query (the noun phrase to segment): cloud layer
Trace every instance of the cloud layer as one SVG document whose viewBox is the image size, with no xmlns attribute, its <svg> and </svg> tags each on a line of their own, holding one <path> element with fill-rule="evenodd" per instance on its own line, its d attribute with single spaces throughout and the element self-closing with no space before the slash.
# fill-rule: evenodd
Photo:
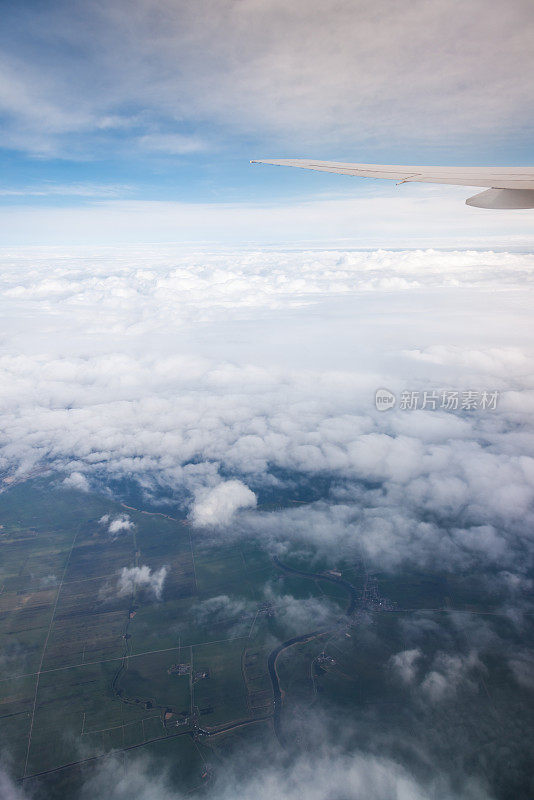
<svg viewBox="0 0 534 800">
<path fill-rule="evenodd" d="M 481 559 L 508 569 L 519 561 L 528 565 L 532 555 L 529 533 L 534 486 L 530 421 L 534 405 L 532 380 L 533 350 L 524 346 L 531 333 L 530 290 L 534 266 L 531 255 L 491 253 L 386 252 L 218 253 L 147 250 L 117 256 L 111 251 L 60 258 L 52 253 L 4 259 L 1 286 L 11 329 L 6 333 L 0 362 L 4 469 L 26 471 L 42 461 L 65 471 L 67 483 L 82 488 L 112 479 L 133 478 L 147 489 L 165 489 L 200 526 L 234 523 L 234 531 L 251 530 L 268 542 L 279 536 L 310 541 L 323 548 L 357 543 L 371 559 L 389 565 L 409 558 L 424 563 L 469 564 Z M 497 409 L 466 413 L 441 410 L 376 412 L 373 392 L 382 385 L 393 391 L 439 389 L 499 391 Z M 258 493 L 291 480 L 292 473 L 308 481 L 329 476 L 331 493 L 312 504 L 269 513 L 252 511 Z M 42 334 L 39 341 L 25 333 L 23 319 L 30 312 Z"/>
<path fill-rule="evenodd" d="M 378 800 L 425 800 L 429 797 L 438 796 L 443 800 L 491 800 L 491 796 L 475 781 L 462 780 L 462 786 L 455 785 L 443 774 L 438 773 L 429 780 L 419 781 L 393 759 L 361 752 L 346 757 L 334 749 L 324 748 L 314 757 L 302 755 L 286 766 L 275 763 L 271 766 L 248 772 L 244 770 L 243 759 L 238 759 L 237 769 L 226 769 L 207 790 L 206 797 L 221 800 L 232 800 L 237 794 L 246 799 L 270 800 L 273 796 L 286 800 L 298 800 L 303 794 L 311 800 L 321 800 L 325 797 L 342 797 L 348 800 L 359 800 L 366 795 Z M 127 770 L 119 768 L 119 761 L 111 756 L 84 784 L 79 797 L 83 800 L 97 796 L 105 796 L 113 800 L 126 800 L 133 795 L 140 800 L 181 800 L 189 795 L 175 787 L 166 770 L 162 770 L 160 764 L 141 757 L 128 764 Z M 5 773 L 0 773 L 0 785 L 7 800 L 27 800 L 28 795 L 17 787 Z M 246 754 L 253 762 L 261 757 L 252 749 L 247 747 Z"/>
<path fill-rule="evenodd" d="M 323 247 L 398 248 L 436 247 L 513 248 L 532 248 L 532 215 L 529 210 L 492 212 L 465 207 L 466 188 L 410 184 L 397 188 L 386 181 L 379 185 L 360 182 L 356 184 L 345 177 L 346 184 L 339 184 L 336 195 L 326 194 L 322 185 L 319 194 L 308 192 L 304 199 L 249 203 L 224 201 L 202 202 L 179 202 L 168 200 L 123 199 L 112 200 L 108 198 L 79 205 L 63 202 L 53 205 L 33 203 L 4 205 L 1 212 L 2 243 L 9 248 L 18 245 L 109 245 L 154 242 L 222 243 L 233 246 L 237 243 L 280 246 L 289 243 L 300 248 L 313 243 Z M 251 174 L 247 179 L 248 186 L 265 177 Z M 249 167 L 256 170 L 269 168 Z"/>
</svg>

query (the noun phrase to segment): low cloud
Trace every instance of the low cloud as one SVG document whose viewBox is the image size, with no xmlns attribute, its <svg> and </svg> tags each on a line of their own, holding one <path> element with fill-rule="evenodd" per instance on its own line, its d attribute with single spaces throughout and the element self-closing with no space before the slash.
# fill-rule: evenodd
<svg viewBox="0 0 534 800">
<path fill-rule="evenodd" d="M 60 582 L 56 575 L 51 573 L 38 579 L 40 588 L 47 588 L 57 586 Z"/>
<path fill-rule="evenodd" d="M 276 584 L 268 584 L 265 588 L 265 600 L 270 603 L 278 625 L 284 630 L 287 635 L 294 635 L 307 630 L 325 629 L 331 626 L 335 626 L 342 613 L 340 606 L 327 597 L 298 597 L 280 592 Z"/>
<path fill-rule="evenodd" d="M 8 770 L 0 763 L 0 797 L 4 800 L 30 800 L 29 795 L 16 782 L 11 776 Z"/>
<path fill-rule="evenodd" d="M 406 684 L 412 684 L 416 678 L 417 672 L 417 663 L 420 659 L 422 655 L 421 649 L 417 648 L 400 652 L 392 656 L 389 661 L 390 666 L 395 675 L 399 677 L 402 682 Z"/>
<path fill-rule="evenodd" d="M 534 285 L 534 259 L 529 253 L 406 251 L 209 252 L 149 247 L 125 251 L 22 251 L 0 255 L 0 291 L 9 320 L 0 361 L 1 469 L 18 476 L 43 463 L 64 471 L 69 481 L 107 487 L 134 480 L 154 498 L 164 496 L 179 504 L 197 527 L 218 527 L 220 535 L 253 534 L 266 543 L 310 543 L 329 558 L 337 550 L 361 553 L 384 569 L 408 562 L 453 568 L 492 564 L 520 579 L 534 558 L 530 532 L 533 519 L 534 471 L 529 428 L 533 407 L 530 286 Z M 446 388 L 497 389 L 500 393 L 498 407 L 492 412 L 375 411 L 374 392 L 381 385 L 395 391 Z M 305 484 L 308 503 L 273 508 L 262 500 L 276 486 L 298 493 Z M 30 313 L 42 335 L 38 345 L 24 335 L 24 321 Z M 481 323 L 473 333 L 473 314 Z"/>
<path fill-rule="evenodd" d="M 433 702 L 440 702 L 454 695 L 459 688 L 475 690 L 478 684 L 471 679 L 474 668 L 483 668 L 477 655 L 474 651 L 466 655 L 442 653 L 438 653 L 434 660 L 433 667 L 424 678 L 420 687 L 426 698 Z"/>
<path fill-rule="evenodd" d="M 196 494 L 194 503 L 189 516 L 194 525 L 198 527 L 216 527 L 229 525 L 237 510 L 256 507 L 257 499 L 254 493 L 243 483 L 237 480 L 225 481 L 210 489 L 199 489 Z"/>
<path fill-rule="evenodd" d="M 293 754 L 288 764 L 282 765 L 274 753 L 270 756 L 271 765 L 250 769 L 250 763 L 265 762 L 265 752 L 259 753 L 247 746 L 242 758 L 237 758 L 216 771 L 212 784 L 206 787 L 206 797 L 210 800 L 233 800 L 236 796 L 266 800 L 276 797 L 282 800 L 298 800 L 303 797 L 313 800 L 322 800 L 329 797 L 342 797 L 348 800 L 358 800 L 366 796 L 379 800 L 403 799 L 422 800 L 435 796 L 443 800 L 490 800 L 490 795 L 474 780 L 450 780 L 437 768 L 429 779 L 419 780 L 396 761 L 387 757 L 361 751 L 345 756 L 334 746 L 325 744 L 310 754 Z M 166 773 L 156 769 L 145 759 L 138 759 L 129 765 L 126 771 L 117 769 L 112 758 L 101 766 L 86 784 L 81 799 L 104 795 L 114 800 L 125 800 L 133 795 L 140 800 L 179 800 L 186 795 L 173 787 Z M 248 768 L 244 763 L 248 757 Z"/>
<path fill-rule="evenodd" d="M 229 596 L 224 594 L 208 598 L 195 605 L 191 609 L 191 615 L 195 625 L 223 628 L 229 637 L 245 635 L 250 630 L 252 621 L 258 609 L 258 603 L 241 597 L 237 595 Z"/>
<path fill-rule="evenodd" d="M 192 607 L 191 611 L 196 621 L 201 625 L 208 623 L 218 623 L 237 620 L 244 616 L 248 617 L 255 612 L 257 608 L 257 604 L 249 600 L 235 596 L 221 595 L 211 597 Z"/>
<path fill-rule="evenodd" d="M 88 492 L 90 488 L 89 482 L 84 474 L 79 472 L 73 472 L 63 480 L 63 485 L 69 488 L 74 489 L 81 491 Z"/>
<path fill-rule="evenodd" d="M 70 246 L 99 244 L 128 246 L 157 240 L 163 243 L 185 240 L 203 245 L 209 232 L 209 241 L 233 246 L 237 242 L 261 241 L 276 246 L 290 244 L 298 248 L 304 242 L 321 247 L 325 244 L 354 248 L 426 248 L 430 240 L 434 247 L 445 248 L 532 247 L 531 215 L 529 211 L 498 211 L 497 219 L 492 212 L 482 211 L 486 216 L 473 218 L 463 204 L 468 192 L 465 188 L 410 184 L 397 189 L 387 186 L 362 186 L 359 190 L 362 196 L 340 194 L 334 197 L 308 196 L 305 200 L 258 204 L 234 203 L 191 203 L 166 200 L 114 199 L 104 196 L 100 201 L 77 205 L 64 202 L 59 206 L 35 203 L 6 205 L 1 211 L 5 246 L 46 245 L 53 247 L 58 242 Z M 404 274 L 388 268 L 380 274 L 362 276 L 361 287 L 363 291 L 408 292 L 419 290 L 436 279 L 436 275 Z M 447 288 L 486 281 L 480 271 L 467 262 L 464 276 L 454 275 L 447 279 Z M 162 311 L 168 307 L 172 296 L 162 293 Z M 336 275 L 325 273 L 321 283 L 335 282 Z M 207 285 L 208 296 L 218 284 Z M 351 255 L 350 260 L 363 260 L 362 256 Z M 182 297 L 173 311 L 180 311 Z M 282 292 L 285 287 L 281 282 L 278 288 Z M 304 294 L 307 282 L 300 287 Z M 245 293 L 243 305 L 249 301 Z M 107 284 L 114 284 L 110 275 Z"/>
<path fill-rule="evenodd" d="M 116 538 L 120 534 L 131 530 L 135 527 L 128 515 L 123 514 L 113 517 L 107 513 L 99 519 L 99 523 L 104 526 L 106 526 L 109 533 L 112 538 Z"/>
<path fill-rule="evenodd" d="M 509 666 L 518 684 L 523 688 L 534 693 L 534 653 L 527 650 L 516 652 L 509 660 Z"/>
<path fill-rule="evenodd" d="M 142 589 L 152 594 L 156 600 L 161 600 L 164 584 L 168 571 L 168 567 L 164 566 L 157 570 L 152 571 L 146 564 L 141 566 L 130 568 L 122 568 L 118 578 L 117 592 L 119 596 L 126 596 L 134 594 L 138 589 Z"/>
</svg>

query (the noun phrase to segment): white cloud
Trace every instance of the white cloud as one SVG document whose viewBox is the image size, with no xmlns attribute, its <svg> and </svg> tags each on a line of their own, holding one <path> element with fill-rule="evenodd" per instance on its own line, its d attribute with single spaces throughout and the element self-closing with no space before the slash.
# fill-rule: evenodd
<svg viewBox="0 0 534 800">
<path fill-rule="evenodd" d="M 258 609 L 258 603 L 238 596 L 238 588 L 233 596 L 219 595 L 206 599 L 191 607 L 191 616 L 195 624 L 201 626 L 218 626 L 216 630 L 221 631 L 220 626 L 225 626 L 226 635 L 230 637 L 245 635 L 249 633 L 253 619 Z"/>
<path fill-rule="evenodd" d="M 5 769 L 4 765 L 0 765 L 0 797 L 4 800 L 29 800 L 27 793 L 15 782 L 8 771 Z"/>
<path fill-rule="evenodd" d="M 120 533 L 134 529 L 134 524 L 127 514 L 121 514 L 113 518 L 108 513 L 100 518 L 99 523 L 106 526 L 113 539 Z"/>
<path fill-rule="evenodd" d="M 395 760 L 359 750 L 349 755 L 341 754 L 340 748 L 324 743 L 317 751 L 292 757 L 286 766 L 281 765 L 275 754 L 271 754 L 270 765 L 251 770 L 250 763 L 259 763 L 265 754 L 246 748 L 243 759 L 236 758 L 215 773 L 213 784 L 207 787 L 207 799 L 231 800 L 237 796 L 267 800 L 276 797 L 282 800 L 298 800 L 303 797 L 313 800 L 322 800 L 326 797 L 342 797 L 348 800 L 357 800 L 367 796 L 377 800 L 425 800 L 429 797 L 438 797 L 443 800 L 489 800 L 488 792 L 474 780 L 467 780 L 457 774 L 452 782 L 439 767 L 429 770 L 431 777 L 426 781 L 419 781 Z M 114 759 L 106 759 L 85 785 L 82 798 L 106 796 L 113 800 L 125 800 L 133 795 L 140 800 L 180 800 L 184 795 L 173 787 L 166 773 L 141 759 L 132 762 L 127 771 L 118 770 Z"/>
<path fill-rule="evenodd" d="M 446 677 L 442 673 L 435 671 L 431 671 L 426 676 L 422 684 L 422 688 L 427 698 L 434 702 L 439 702 L 449 693 L 450 687 Z"/>
<path fill-rule="evenodd" d="M 168 571 L 168 567 L 164 566 L 157 570 L 152 570 L 146 565 L 129 568 L 124 567 L 120 572 L 118 581 L 117 592 L 119 596 L 125 596 L 133 594 L 137 589 L 144 589 L 153 594 L 157 600 L 161 600 L 164 584 Z"/>
<path fill-rule="evenodd" d="M 0 420 L 3 433 L 2 468 L 24 472 L 42 460 L 91 480 L 137 479 L 147 488 L 162 487 L 186 506 L 197 524 L 228 524 L 235 510 L 254 502 L 256 490 L 293 472 L 308 479 L 325 475 L 334 481 L 333 494 L 313 504 L 271 512 L 242 510 L 230 530 L 251 530 L 266 541 L 279 537 L 312 542 L 323 550 L 356 544 L 373 561 L 393 566 L 408 558 L 418 563 L 475 564 L 478 559 L 515 572 L 514 561 L 527 565 L 533 555 L 528 533 L 534 489 L 533 437 L 527 432 L 532 412 L 531 288 L 534 266 L 532 254 L 460 252 L 218 251 L 147 247 L 139 249 L 7 251 L 0 260 L 0 289 L 6 321 L 0 356 Z M 386 385 L 398 394 L 404 389 L 451 388 L 497 388 L 501 393 L 496 412 L 464 414 L 432 411 L 376 413 L 373 391 Z M 28 314 L 41 335 L 38 340 L 27 329 Z"/>
<path fill-rule="evenodd" d="M 199 152 L 207 149 L 206 143 L 198 137 L 188 136 L 173 133 L 171 134 L 148 134 L 139 138 L 138 142 L 140 146 L 148 150 L 176 155 L 181 155 Z"/>
<path fill-rule="evenodd" d="M 63 197 L 67 196 L 84 197 L 113 197 L 127 195 L 131 193 L 132 187 L 127 185 L 113 184 L 75 183 L 63 184 L 47 182 L 39 185 L 31 185 L 23 187 L 11 188 L 0 188 L 0 197 L 43 197 L 54 196 Z"/>
<path fill-rule="evenodd" d="M 475 690 L 478 684 L 472 680 L 471 674 L 475 668 L 483 669 L 476 652 L 472 651 L 468 655 L 439 653 L 434 658 L 433 668 L 427 674 L 421 684 L 421 690 L 427 698 L 436 703 L 449 698 L 457 692 L 460 687 Z"/>
<path fill-rule="evenodd" d="M 527 650 L 524 650 L 513 654 L 508 663 L 517 682 L 523 688 L 534 693 L 534 655 Z"/>
<path fill-rule="evenodd" d="M 199 527 L 228 526 L 236 512 L 240 509 L 255 507 L 257 502 L 256 496 L 243 482 L 236 480 L 229 480 L 220 483 L 213 488 L 198 489 L 195 495 L 195 499 L 189 516 L 195 526 Z"/>
<path fill-rule="evenodd" d="M 111 534 L 115 534 L 123 531 L 130 530 L 134 527 L 133 524 L 127 515 L 121 515 L 110 522 L 108 530 Z"/>
<path fill-rule="evenodd" d="M 305 630 L 325 629 L 332 625 L 333 629 L 340 618 L 340 607 L 327 597 L 295 597 L 291 594 L 279 593 L 277 585 L 267 584 L 264 591 L 265 600 L 270 602 L 276 617 L 276 623 L 284 632 L 284 637 L 298 634 Z"/>
<path fill-rule="evenodd" d="M 431 364 L 450 366 L 464 370 L 468 374 L 483 372 L 488 375 L 494 375 L 498 376 L 505 372 L 510 375 L 524 376 L 533 371 L 534 367 L 533 356 L 518 348 L 494 348 L 476 349 L 462 348 L 458 346 L 450 347 L 441 345 L 419 350 L 417 349 L 406 351 L 405 355 L 410 358 Z"/>
<path fill-rule="evenodd" d="M 63 485 L 69 488 L 75 489 L 81 491 L 89 492 L 89 483 L 86 477 L 83 473 L 75 471 L 73 472 L 63 480 Z"/>
<path fill-rule="evenodd" d="M 283 631 L 286 638 L 308 629 L 324 628 L 335 625 L 340 615 L 340 607 L 327 597 L 295 597 L 290 594 L 281 593 L 276 585 L 269 583 L 264 588 L 264 599 L 269 605 L 276 618 L 277 631 Z M 218 625 L 225 623 L 230 627 L 231 635 L 239 635 L 250 630 L 251 624 L 260 607 L 260 603 L 237 596 L 219 595 L 207 599 L 192 608 L 192 613 L 196 622 L 201 625 Z"/>
<path fill-rule="evenodd" d="M 422 656 L 422 651 L 418 648 L 398 652 L 389 659 L 389 664 L 396 675 L 406 684 L 412 684 L 416 678 L 417 672 L 417 663 Z"/>
<path fill-rule="evenodd" d="M 244 616 L 248 617 L 254 614 L 257 607 L 257 603 L 235 596 L 221 595 L 217 595 L 204 600 L 197 605 L 192 607 L 191 612 L 197 622 L 201 625 L 208 623 L 219 623 L 223 621 L 237 620 Z"/>
<path fill-rule="evenodd" d="M 104 195 L 101 201 L 76 206 L 65 202 L 59 205 L 25 204 L 4 205 L 0 210 L 4 246 L 29 245 L 110 245 L 155 242 L 218 243 L 229 244 L 283 245 L 289 243 L 300 247 L 309 243 L 327 247 L 378 248 L 384 247 L 405 248 L 423 247 L 528 248 L 532 246 L 532 216 L 530 210 L 492 212 L 465 207 L 466 188 L 410 184 L 398 188 L 387 185 L 362 185 L 356 197 L 352 189 L 340 188 L 340 196 L 312 195 L 303 200 L 263 203 L 227 202 L 195 203 L 161 200 L 111 199 Z M 391 291 L 417 289 L 422 275 L 390 275 L 377 272 L 363 288 Z M 481 271 L 474 269 L 473 274 L 448 276 L 448 281 L 475 282 Z"/>
</svg>

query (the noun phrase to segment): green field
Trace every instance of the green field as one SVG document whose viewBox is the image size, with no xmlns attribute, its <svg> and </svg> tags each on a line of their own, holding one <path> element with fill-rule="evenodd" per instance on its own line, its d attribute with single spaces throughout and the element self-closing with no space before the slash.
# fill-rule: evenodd
<svg viewBox="0 0 534 800">
<path fill-rule="evenodd" d="M 311 578 L 281 570 L 257 541 L 206 539 L 177 514 L 176 518 L 123 506 L 107 497 L 68 490 L 52 475 L 17 484 L 0 494 L 0 740 L 13 775 L 40 798 L 69 798 L 94 766 L 120 757 L 124 770 L 139 751 L 149 754 L 154 768 L 164 762 L 182 789 L 196 789 L 215 763 L 222 763 L 230 751 L 252 741 L 278 746 L 273 729 L 273 688 L 267 667 L 269 652 L 292 637 L 320 629 L 320 635 L 282 650 L 277 662 L 285 723 L 300 719 L 304 710 L 358 720 L 382 714 L 392 730 L 415 724 L 405 716 L 409 689 L 392 679 L 391 660 L 399 652 L 417 646 L 419 669 L 428 671 L 445 646 L 452 652 L 468 651 L 473 630 L 487 631 L 490 622 L 495 635 L 522 648 L 511 619 L 494 613 L 498 598 L 481 594 L 472 575 L 445 575 L 420 572 L 368 573 L 361 562 L 340 561 L 336 566 L 358 593 L 357 611 L 347 620 L 348 589 L 318 573 L 332 565 L 286 553 L 284 563 L 316 575 Z M 517 736 L 514 720 L 524 713 L 518 696 L 510 690 L 510 673 L 500 652 L 489 651 L 484 665 L 474 664 L 467 693 L 452 699 L 439 725 L 454 729 L 474 763 L 496 737 L 495 720 L 499 719 L 499 739 Z M 136 567 L 167 571 L 160 598 L 142 585 L 120 591 L 120 571 Z M 127 513 L 131 525 L 114 537 L 99 521 L 104 514 L 113 518 Z M 381 587 L 377 597 L 388 597 L 387 610 L 366 601 L 366 586 Z M 469 713 L 483 721 L 474 729 Z"/>
<path fill-rule="evenodd" d="M 141 746 L 157 753 L 166 741 L 175 753 L 187 753 L 185 769 L 194 785 L 202 771 L 201 745 L 190 748 L 195 728 L 210 731 L 268 716 L 272 710 L 272 691 L 265 664 L 274 629 L 261 612 L 265 585 L 279 578 L 269 556 L 253 543 L 206 545 L 183 520 L 125 507 L 104 497 L 63 489 L 52 476 L 20 484 L 0 494 L 0 590 L 0 633 L 3 653 L 0 662 L 0 735 L 15 777 L 34 785 L 63 787 L 87 764 L 110 753 L 131 753 Z M 166 566 L 167 574 L 161 599 L 141 588 L 121 596 L 117 589 L 121 569 L 144 565 L 155 571 Z M 99 521 L 104 514 L 113 517 L 126 513 L 134 526 L 113 538 Z M 213 614 L 202 611 L 212 598 L 228 603 L 238 595 L 238 608 Z M 321 594 L 320 588 L 309 582 L 300 595 Z M 186 674 L 177 674 L 175 665 L 181 665 Z"/>
</svg>

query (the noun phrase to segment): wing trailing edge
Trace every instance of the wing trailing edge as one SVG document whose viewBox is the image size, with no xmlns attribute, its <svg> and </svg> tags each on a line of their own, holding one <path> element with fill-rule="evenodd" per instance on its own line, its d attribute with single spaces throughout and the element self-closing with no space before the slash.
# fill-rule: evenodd
<svg viewBox="0 0 534 800">
<path fill-rule="evenodd" d="M 364 164 L 297 159 L 285 159 L 281 160 L 257 160 L 250 162 L 282 166 L 289 166 L 361 177 L 395 180 L 399 183 L 417 182 L 482 187 L 489 189 L 471 197 L 465 202 L 469 205 L 482 208 L 501 209 L 523 209 L 534 208 L 534 167 L 455 167 Z"/>
</svg>

